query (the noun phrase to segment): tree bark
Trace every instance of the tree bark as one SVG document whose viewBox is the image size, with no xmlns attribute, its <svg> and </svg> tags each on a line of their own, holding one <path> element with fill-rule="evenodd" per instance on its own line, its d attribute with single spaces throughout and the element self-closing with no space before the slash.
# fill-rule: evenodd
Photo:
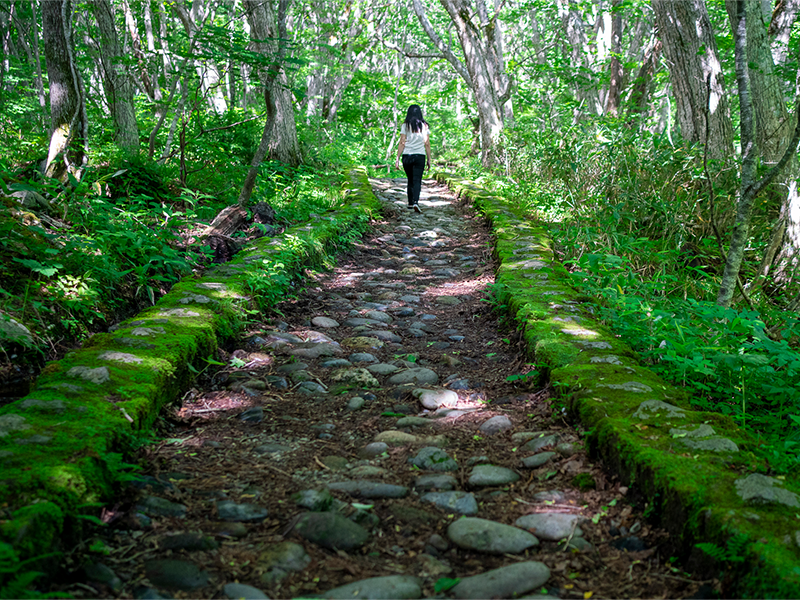
<svg viewBox="0 0 800 600">
<path fill-rule="evenodd" d="M 611 57 L 609 70 L 610 74 L 610 81 L 606 109 L 606 116 L 616 117 L 620 107 L 621 93 L 623 82 L 623 69 L 621 61 L 622 49 L 622 21 L 621 0 L 613 0 L 612 5 Z"/>
<path fill-rule="evenodd" d="M 733 133 L 724 81 L 716 43 L 704 0 L 687 0 L 676 2 L 672 0 L 652 0 L 651 4 L 655 13 L 659 36 L 670 71 L 670 81 L 673 87 L 678 121 L 683 139 L 690 143 L 704 143 L 707 139 L 709 157 L 726 161 L 733 153 Z M 709 131 L 706 132 L 706 111 L 709 116 Z M 706 81 L 710 81 L 711 95 L 707 94 Z M 705 106 L 707 96 L 709 107 Z"/>
<path fill-rule="evenodd" d="M 72 0 L 49 0 L 41 3 L 44 40 L 50 95 L 51 127 L 49 148 L 44 170 L 47 176 L 63 179 L 67 173 L 77 174 L 86 162 L 88 134 L 88 126 L 82 82 L 78 73 L 73 54 L 72 17 Z"/>
<path fill-rule="evenodd" d="M 137 152 L 139 145 L 138 130 L 133 99 L 133 86 L 126 69 L 122 62 L 122 56 L 115 23 L 113 7 L 108 0 L 92 0 L 92 7 L 100 32 L 100 59 L 104 91 L 108 100 L 115 129 L 115 138 L 118 145 L 129 152 Z"/>
<path fill-rule="evenodd" d="M 776 5 L 772 14 L 768 31 L 771 41 L 771 49 L 773 61 L 776 66 L 781 66 L 785 64 L 788 56 L 789 43 L 792 27 L 800 10 L 800 0 L 780 0 Z"/>
</svg>

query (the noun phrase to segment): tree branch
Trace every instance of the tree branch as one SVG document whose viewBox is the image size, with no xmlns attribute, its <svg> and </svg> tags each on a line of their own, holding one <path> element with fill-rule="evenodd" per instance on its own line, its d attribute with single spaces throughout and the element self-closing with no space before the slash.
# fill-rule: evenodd
<svg viewBox="0 0 800 600">
<path fill-rule="evenodd" d="M 458 73 L 464 80 L 470 88 L 474 87 L 469 73 L 465 67 L 445 44 L 433 28 L 425 13 L 425 10 L 420 0 L 413 0 L 413 8 L 423 29 L 434 44 Z"/>
</svg>

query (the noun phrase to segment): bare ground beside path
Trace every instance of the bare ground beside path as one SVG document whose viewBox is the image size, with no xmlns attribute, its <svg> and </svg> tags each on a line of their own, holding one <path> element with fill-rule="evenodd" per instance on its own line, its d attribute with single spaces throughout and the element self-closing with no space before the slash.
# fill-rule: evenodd
<svg viewBox="0 0 800 600">
<path fill-rule="evenodd" d="M 219 359 L 233 365 L 200 380 L 170 417 L 167 437 L 141 453 L 146 483 L 103 514 L 110 526 L 68 555 L 54 589 L 78 597 L 184 598 L 342 596 L 388 595 L 481 597 L 538 594 L 564 598 L 667 598 L 701 596 L 718 585 L 693 579 L 673 565 L 665 532 L 650 527 L 633 494 L 591 461 L 549 390 L 529 387 L 526 378 L 507 379 L 531 371 L 513 330 L 499 324 L 487 289 L 493 282 L 490 235 L 481 219 L 459 204 L 446 188 L 426 180 L 419 215 L 405 209 L 405 180 L 372 180 L 374 191 L 389 207 L 389 215 L 330 272 L 314 276 L 303 295 L 278 307 L 283 316 L 253 332 L 235 347 L 219 350 Z M 541 582 L 500 571 L 489 589 L 470 577 L 510 565 L 534 565 L 545 575 Z M 461 535 L 453 525 L 464 515 L 516 527 L 511 534 L 481 520 L 472 535 Z M 351 582 L 402 574 L 406 579 L 375 582 L 384 588 L 330 591 Z M 544 532 L 564 522 L 567 531 Z M 518 518 L 538 514 L 536 523 Z M 321 514 L 330 524 L 311 522 Z"/>
</svg>

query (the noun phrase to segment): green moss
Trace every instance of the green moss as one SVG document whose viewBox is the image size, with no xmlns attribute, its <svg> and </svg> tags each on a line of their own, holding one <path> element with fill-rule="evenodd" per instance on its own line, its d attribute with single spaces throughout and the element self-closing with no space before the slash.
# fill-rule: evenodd
<svg viewBox="0 0 800 600">
<path fill-rule="evenodd" d="M 571 482 L 573 486 L 578 488 L 582 491 L 587 491 L 596 488 L 596 483 L 592 475 L 588 473 L 580 473 L 573 478 Z"/>
</svg>

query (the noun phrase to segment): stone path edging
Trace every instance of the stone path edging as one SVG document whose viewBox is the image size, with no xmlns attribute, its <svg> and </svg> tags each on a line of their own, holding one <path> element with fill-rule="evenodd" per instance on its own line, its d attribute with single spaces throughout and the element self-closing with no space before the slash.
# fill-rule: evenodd
<svg viewBox="0 0 800 600">
<path fill-rule="evenodd" d="M 150 427 L 161 409 L 192 379 L 191 364 L 202 368 L 202 359 L 211 355 L 222 341 L 238 332 L 240 321 L 237 312 L 250 302 L 247 277 L 263 273 L 260 290 L 269 298 L 282 299 L 304 267 L 317 263 L 341 246 L 349 231 L 363 232 L 381 205 L 373 194 L 364 170 L 351 171 L 351 184 L 346 191 L 348 202 L 334 213 L 319 216 L 315 223 L 292 228 L 279 237 L 255 240 L 230 262 L 208 270 L 202 277 L 183 280 L 152 307 L 116 327 L 113 332 L 95 335 L 79 350 L 46 367 L 36 382 L 33 393 L 0 409 L 0 541 L 11 544 L 20 561 L 56 550 L 62 535 L 80 533 L 79 505 L 97 502 L 111 491 L 119 464 L 119 452 L 128 438 Z"/>
<path fill-rule="evenodd" d="M 800 597 L 800 526 L 797 521 L 800 495 L 800 484 L 757 473 L 767 467 L 750 451 L 757 442 L 728 418 L 716 413 L 691 410 L 686 394 L 640 365 L 633 351 L 593 318 L 592 301 L 571 288 L 565 268 L 555 259 L 547 229 L 529 221 L 502 197 L 494 196 L 463 179 L 439 173 L 437 179 L 474 204 L 490 221 L 497 238 L 495 253 L 501 263 L 496 276 L 498 298 L 522 328 L 530 353 L 544 369 L 554 390 L 561 395 L 589 433 L 587 440 L 591 450 L 611 469 L 645 495 L 662 527 L 674 534 L 675 550 L 685 557 L 709 566 L 709 557 L 693 546 L 697 541 L 712 542 L 723 548 L 733 535 L 745 535 L 750 541 L 750 560 L 736 569 L 738 595 L 746 597 Z M 725 569 L 719 564 L 707 573 Z"/>
</svg>

